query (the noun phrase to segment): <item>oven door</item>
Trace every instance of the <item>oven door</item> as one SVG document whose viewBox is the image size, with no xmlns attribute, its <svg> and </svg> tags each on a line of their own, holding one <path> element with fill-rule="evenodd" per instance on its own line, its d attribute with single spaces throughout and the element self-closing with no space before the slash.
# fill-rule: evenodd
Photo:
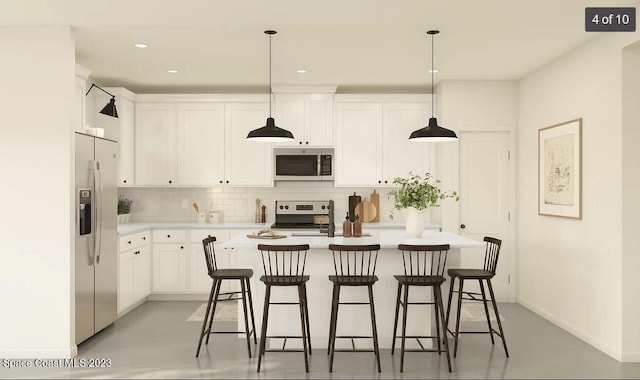
<svg viewBox="0 0 640 380">
<path fill-rule="evenodd" d="M 307 180 L 314 181 L 321 180 L 319 173 L 319 156 L 315 154 L 275 154 L 275 181 L 292 181 Z"/>
</svg>

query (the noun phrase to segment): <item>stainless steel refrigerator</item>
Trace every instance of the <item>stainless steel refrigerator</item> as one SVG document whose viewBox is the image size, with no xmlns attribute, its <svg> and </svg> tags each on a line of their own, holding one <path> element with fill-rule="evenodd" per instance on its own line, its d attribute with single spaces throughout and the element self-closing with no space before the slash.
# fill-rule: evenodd
<svg viewBox="0 0 640 380">
<path fill-rule="evenodd" d="M 75 133 L 75 165 L 76 233 L 75 256 L 75 343 L 79 344 L 114 322 L 117 317 L 117 162 L 118 143 L 114 141 L 77 133 Z"/>
</svg>

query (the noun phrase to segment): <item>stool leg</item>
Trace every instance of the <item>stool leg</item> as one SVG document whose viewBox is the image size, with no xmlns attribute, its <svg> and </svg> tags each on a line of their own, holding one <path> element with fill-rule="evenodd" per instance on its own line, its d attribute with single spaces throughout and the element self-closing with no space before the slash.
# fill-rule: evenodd
<svg viewBox="0 0 640 380">
<path fill-rule="evenodd" d="M 333 318 L 331 324 L 331 332 L 332 330 L 330 346 L 331 347 L 330 352 L 329 372 L 332 372 L 334 355 L 335 351 L 335 343 L 337 327 L 337 322 L 339 307 L 340 285 L 334 284 L 334 304 L 335 310 L 333 314 Z"/>
<path fill-rule="evenodd" d="M 449 372 L 452 372 L 450 355 L 449 350 L 448 339 L 446 339 L 446 328 L 444 325 L 444 314 L 442 298 L 441 289 L 439 285 L 435 287 L 436 289 L 436 302 L 439 303 L 440 317 L 440 318 L 443 322 L 443 332 L 445 336 L 445 338 L 444 342 L 447 359 L 448 368 Z M 438 316 L 436 316 L 437 320 Z"/>
<path fill-rule="evenodd" d="M 205 342 L 208 346 L 209 339 L 211 334 L 211 330 L 215 312 L 219 295 L 221 287 L 222 279 L 218 279 L 214 282 L 216 282 L 216 287 L 211 312 L 209 316 L 208 331 L 207 337 Z"/>
<path fill-rule="evenodd" d="M 380 358 L 378 341 L 377 326 L 376 322 L 374 302 L 372 285 L 368 285 L 369 299 L 371 315 L 372 328 L 373 336 L 374 350 L 376 358 L 377 363 L 377 367 L 379 374 L 381 371 Z"/>
<path fill-rule="evenodd" d="M 454 291 L 455 277 L 451 277 L 451 284 L 450 284 L 448 300 L 447 306 L 447 310 L 445 322 L 445 339 L 447 339 L 448 334 L 450 330 L 449 329 L 449 322 L 451 307 L 453 293 Z"/>
<path fill-rule="evenodd" d="M 399 281 L 398 283 L 398 290 L 397 295 L 395 312 L 394 325 L 392 339 L 392 344 L 391 355 L 395 354 L 394 353 L 395 346 L 397 333 L 397 328 L 399 311 L 402 285 Z"/>
<path fill-rule="evenodd" d="M 308 343 L 308 352 L 310 356 L 312 353 L 311 341 L 310 328 L 309 320 L 308 303 L 306 284 L 303 284 L 302 287 L 303 295 L 304 307 L 305 315 L 306 327 L 306 331 Z"/>
<path fill-rule="evenodd" d="M 261 333 L 260 346 L 258 356 L 257 372 L 260 372 L 262 358 L 265 352 L 265 345 L 267 329 L 267 325 L 269 309 L 270 295 L 271 287 L 270 285 L 266 285 L 265 297 L 264 304 L 263 312 Z"/>
<path fill-rule="evenodd" d="M 305 363 L 305 368 L 306 372 L 309 372 L 308 358 L 307 335 L 304 300 L 303 296 L 304 292 L 300 284 L 298 287 L 299 308 L 300 314 L 301 330 L 302 336 L 303 348 Z"/>
<path fill-rule="evenodd" d="M 244 279 L 240 279 L 241 285 L 242 304 L 243 308 L 244 317 L 245 331 L 247 343 L 248 355 L 251 359 L 251 333 L 249 329 L 248 315 L 247 310 L 246 289 Z"/>
<path fill-rule="evenodd" d="M 488 309 L 487 300 L 486 296 L 482 279 L 479 279 L 480 288 L 486 317 L 487 322 L 490 336 L 492 344 L 495 344 L 493 334 L 493 329 L 491 323 Z"/>
<path fill-rule="evenodd" d="M 442 351 L 441 349 L 440 330 L 439 313 L 440 309 L 439 304 L 443 303 L 439 301 L 438 296 L 435 285 L 433 288 L 433 296 L 435 316 L 436 332 L 437 347 L 438 351 L 438 355 L 440 355 Z M 443 328 L 447 329 L 444 325 L 444 319 L 442 322 Z M 446 331 L 444 335 L 445 337 L 446 340 Z"/>
<path fill-rule="evenodd" d="M 329 355 L 331 352 L 332 342 L 335 325 L 334 324 L 335 315 L 336 311 L 337 290 L 337 286 L 335 283 L 333 286 L 333 293 L 331 303 L 330 324 L 329 333 L 327 353 Z"/>
<path fill-rule="evenodd" d="M 199 357 L 199 353 L 204 335 L 206 330 L 206 326 L 208 321 L 209 314 L 212 304 L 212 300 L 215 292 L 216 284 L 216 280 L 212 280 L 212 286 L 210 292 L 210 296 L 208 302 L 206 312 L 203 321 L 202 328 L 200 336 L 198 345 L 197 347 L 196 358 Z"/>
<path fill-rule="evenodd" d="M 460 321 L 461 307 L 462 299 L 462 295 L 464 280 L 463 278 L 459 278 L 458 300 L 457 312 L 456 325 L 454 339 L 454 353 L 453 357 L 456 358 L 457 354 L 458 341 L 459 333 Z"/>
<path fill-rule="evenodd" d="M 252 297 L 250 282 L 250 278 L 245 278 L 247 289 L 249 303 L 250 313 L 251 315 L 252 329 L 254 340 L 254 344 L 257 344 L 256 332 L 255 321 L 255 317 L 253 308 Z"/>
<path fill-rule="evenodd" d="M 400 372 L 403 372 L 404 357 L 405 351 L 406 329 L 407 316 L 408 306 L 408 300 L 409 286 L 405 284 L 404 288 L 403 309 L 402 331 L 401 342 L 401 353 Z"/>
<path fill-rule="evenodd" d="M 501 337 L 503 342 L 503 346 L 505 351 L 506 357 L 509 357 L 506 341 L 501 322 L 499 315 L 498 308 L 496 303 L 494 294 L 492 286 L 490 279 L 489 280 L 488 278 L 487 283 L 489 289 L 490 295 L 497 321 L 497 322 L 500 332 Z"/>
</svg>

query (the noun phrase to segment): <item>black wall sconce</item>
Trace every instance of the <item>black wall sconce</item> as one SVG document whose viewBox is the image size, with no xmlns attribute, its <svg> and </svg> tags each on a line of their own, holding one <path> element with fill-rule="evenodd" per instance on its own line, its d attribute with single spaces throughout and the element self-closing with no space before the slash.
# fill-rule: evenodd
<svg viewBox="0 0 640 380">
<path fill-rule="evenodd" d="M 86 96 L 88 95 L 91 90 L 95 87 L 99 89 L 112 97 L 108 104 L 100 111 L 100 113 L 109 116 L 116 118 L 118 118 L 117 109 L 116 110 L 115 100 L 115 96 L 98 86 L 94 84 L 93 83 L 85 95 Z"/>
</svg>

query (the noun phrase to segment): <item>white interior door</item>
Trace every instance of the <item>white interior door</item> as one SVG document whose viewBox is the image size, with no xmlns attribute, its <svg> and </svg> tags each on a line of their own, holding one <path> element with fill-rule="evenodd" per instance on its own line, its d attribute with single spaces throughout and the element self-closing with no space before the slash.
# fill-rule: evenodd
<svg viewBox="0 0 640 380">
<path fill-rule="evenodd" d="M 496 276 L 491 280 L 497 301 L 512 302 L 510 288 L 516 282 L 511 272 L 513 256 L 512 251 L 515 245 L 509 235 L 510 212 L 509 177 L 509 161 L 510 157 L 509 146 L 510 137 L 508 132 L 459 132 L 460 166 L 460 199 L 459 208 L 460 234 L 481 242 L 485 236 L 491 236 L 502 240 Z M 483 268 L 484 249 L 465 249 L 460 259 L 462 268 Z M 466 290 L 480 290 L 477 281 L 470 281 L 464 285 Z"/>
</svg>

